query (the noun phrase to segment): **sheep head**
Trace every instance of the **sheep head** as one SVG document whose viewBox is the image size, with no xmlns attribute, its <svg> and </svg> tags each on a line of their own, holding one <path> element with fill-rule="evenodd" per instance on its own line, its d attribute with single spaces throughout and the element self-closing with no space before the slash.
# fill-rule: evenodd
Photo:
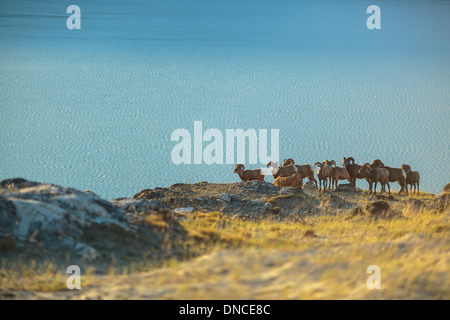
<svg viewBox="0 0 450 320">
<path fill-rule="evenodd" d="M 237 173 L 241 172 L 245 169 L 243 164 L 236 164 L 234 169 L 233 173 Z"/>
<path fill-rule="evenodd" d="M 372 161 L 371 167 L 376 168 L 382 168 L 384 167 L 384 163 L 379 159 L 376 159 Z"/>
<path fill-rule="evenodd" d="M 358 174 L 366 176 L 365 175 L 369 172 L 371 168 L 370 169 L 370 165 L 369 163 L 365 163 L 358 172 Z"/>
<path fill-rule="evenodd" d="M 291 158 L 287 159 L 284 159 L 283 164 L 283 166 L 294 165 L 295 163 L 293 159 Z"/>
<path fill-rule="evenodd" d="M 334 165 L 336 168 L 336 162 L 334 160 L 330 160 L 330 162 L 329 160 L 327 164 L 331 166 Z"/>
<path fill-rule="evenodd" d="M 315 168 L 316 164 L 319 168 L 323 168 L 324 164 L 320 162 L 316 162 L 314 165 Z"/>
<path fill-rule="evenodd" d="M 351 163 L 352 164 L 356 163 L 355 162 L 354 158 L 352 157 L 343 157 L 342 161 L 342 165 L 344 165 L 344 166 Z"/>
<path fill-rule="evenodd" d="M 402 164 L 401 166 L 401 170 L 402 169 L 406 172 L 404 173 L 409 173 L 411 171 L 411 167 L 410 166 L 406 164 Z"/>
</svg>

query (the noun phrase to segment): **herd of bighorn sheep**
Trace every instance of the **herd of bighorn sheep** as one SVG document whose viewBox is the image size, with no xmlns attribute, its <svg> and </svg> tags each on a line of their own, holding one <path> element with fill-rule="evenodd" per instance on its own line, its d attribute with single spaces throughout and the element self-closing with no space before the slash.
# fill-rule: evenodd
<svg viewBox="0 0 450 320">
<path fill-rule="evenodd" d="M 411 167 L 406 164 L 402 164 L 400 168 L 394 168 L 386 166 L 380 159 L 373 160 L 372 163 L 356 164 L 354 158 L 350 157 L 343 157 L 342 162 L 342 167 L 337 167 L 335 160 L 325 160 L 322 162 L 316 162 L 313 167 L 310 164 L 296 165 L 293 159 L 285 159 L 281 166 L 276 162 L 269 162 L 267 166 L 274 178 L 274 185 L 281 187 L 293 187 L 298 189 L 303 187 L 303 179 L 307 178 L 314 183 L 321 191 L 323 186 L 323 191 L 330 189 L 337 188 L 338 180 L 348 180 L 352 186 L 356 186 L 356 179 L 365 179 L 369 185 L 369 193 L 376 192 L 377 184 L 380 183 L 381 187 L 380 193 L 385 192 L 386 184 L 390 196 L 390 182 L 398 182 L 401 188 L 399 194 L 403 192 L 408 193 L 408 185 L 410 185 L 410 190 L 419 193 L 419 186 L 420 174 L 416 171 L 411 171 Z M 255 180 L 264 181 L 265 177 L 264 171 L 259 169 L 245 169 L 243 164 L 236 164 L 233 173 L 237 173 L 242 181 L 250 181 Z M 317 174 L 319 184 L 314 176 L 314 167 L 318 167 Z"/>
</svg>

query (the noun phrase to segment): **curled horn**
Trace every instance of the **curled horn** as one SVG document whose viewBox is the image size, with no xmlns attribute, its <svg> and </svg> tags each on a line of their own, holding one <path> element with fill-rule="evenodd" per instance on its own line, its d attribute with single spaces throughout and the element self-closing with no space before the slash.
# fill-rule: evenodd
<svg viewBox="0 0 450 320">
<path fill-rule="evenodd" d="M 354 158 L 353 157 L 349 157 L 345 159 L 349 160 L 347 161 L 352 161 L 352 164 L 356 163 L 355 162 Z"/>
<path fill-rule="evenodd" d="M 366 164 L 363 164 L 360 170 L 360 171 L 364 171 L 365 170 L 370 169 L 370 164 L 368 163 L 364 163 Z"/>
<path fill-rule="evenodd" d="M 330 166 L 334 164 L 334 166 L 336 166 L 336 162 L 334 160 L 330 160 L 332 161 L 329 161 L 329 164 Z"/>
<path fill-rule="evenodd" d="M 384 163 L 379 159 L 376 159 L 372 161 L 372 166 L 379 167 L 381 168 L 384 167 Z"/>
<path fill-rule="evenodd" d="M 295 163 L 293 159 L 291 158 L 287 159 L 285 159 L 283 165 L 294 165 Z"/>
<path fill-rule="evenodd" d="M 314 164 L 314 168 L 316 165 L 319 165 L 319 168 L 322 163 L 320 162 L 317 162 Z"/>
<path fill-rule="evenodd" d="M 241 169 L 244 170 L 245 168 L 243 164 L 237 164 L 236 166 L 235 164 L 235 169 L 243 168 Z"/>
<path fill-rule="evenodd" d="M 404 173 L 409 173 L 411 171 L 411 167 L 410 166 L 406 164 L 402 164 L 401 168 L 406 172 Z"/>
</svg>

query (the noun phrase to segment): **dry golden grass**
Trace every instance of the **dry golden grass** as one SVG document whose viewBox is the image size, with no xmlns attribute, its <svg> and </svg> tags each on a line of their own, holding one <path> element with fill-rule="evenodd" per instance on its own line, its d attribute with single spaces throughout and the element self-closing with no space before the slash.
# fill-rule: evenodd
<svg viewBox="0 0 450 320">
<path fill-rule="evenodd" d="M 326 210 L 319 215 L 295 216 L 275 220 L 271 214 L 261 219 L 245 219 L 226 215 L 220 212 L 211 212 L 180 216 L 180 222 L 188 234 L 184 244 L 188 253 L 184 259 L 169 258 L 162 263 L 151 261 L 131 261 L 126 268 L 117 268 L 112 264 L 108 275 L 84 274 L 81 292 L 68 292 L 65 288 L 66 275 L 52 264 L 32 265 L 3 265 L 0 271 L 0 288 L 14 290 L 19 296 L 24 290 L 36 298 L 48 297 L 52 298 L 155 299 L 450 299 L 449 265 L 450 261 L 450 235 L 449 212 L 415 211 L 411 208 L 406 209 L 402 201 L 410 198 L 424 200 L 435 199 L 433 194 L 396 196 L 399 201 L 391 203 L 392 210 L 400 214 L 392 218 L 375 218 L 363 210 L 359 215 L 352 215 L 350 210 Z M 381 290 L 369 290 L 366 285 L 368 275 L 365 270 L 371 265 L 378 265 L 381 270 Z M 377 200 L 372 196 L 363 193 L 341 196 L 346 200 L 351 201 L 363 209 L 367 202 Z M 166 222 L 160 217 L 147 217 L 145 222 L 159 225 L 163 230 L 167 229 Z M 325 199 L 326 195 L 319 194 L 314 201 Z"/>
</svg>

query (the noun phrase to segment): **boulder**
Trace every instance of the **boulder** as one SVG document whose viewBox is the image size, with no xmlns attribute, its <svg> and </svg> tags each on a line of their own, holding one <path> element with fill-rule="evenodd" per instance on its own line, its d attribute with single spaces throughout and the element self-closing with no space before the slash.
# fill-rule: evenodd
<svg viewBox="0 0 450 320">
<path fill-rule="evenodd" d="M 413 213 L 411 214 L 419 213 L 423 213 L 426 209 L 427 211 L 427 207 L 425 204 L 422 200 L 410 198 L 404 201 L 405 207 L 406 208 L 402 211 L 407 214 Z"/>
<path fill-rule="evenodd" d="M 435 211 L 439 213 L 442 212 L 449 212 L 450 210 L 450 193 L 443 193 L 441 196 L 436 199 L 433 200 L 429 203 L 428 208 Z"/>
<path fill-rule="evenodd" d="M 368 214 L 372 217 L 379 218 L 390 218 L 394 217 L 398 215 L 390 206 L 388 202 L 381 200 L 382 201 L 377 201 L 367 204 L 365 209 Z"/>
<path fill-rule="evenodd" d="M 96 251 L 82 241 L 85 230 L 93 225 L 112 226 L 131 233 L 135 232 L 135 228 L 126 216 L 124 210 L 114 206 L 108 201 L 102 199 L 92 193 L 84 192 L 71 188 L 65 188 L 57 185 L 34 182 L 19 178 L 0 181 L 0 232 L 11 235 L 15 240 L 24 241 L 41 242 L 47 247 L 54 247 L 66 249 L 73 249 L 88 260 L 95 259 Z"/>
<path fill-rule="evenodd" d="M 335 191 L 338 192 L 359 192 L 363 191 L 361 189 L 356 187 L 349 183 L 350 184 L 340 184 L 336 187 Z"/>
<path fill-rule="evenodd" d="M 312 182 L 311 181 L 307 181 L 304 185 L 302 189 L 304 193 L 305 193 L 310 196 L 314 196 L 318 195 L 318 189 L 316 185 Z"/>
<path fill-rule="evenodd" d="M 278 192 L 279 188 L 271 183 L 264 181 L 246 181 L 248 182 L 243 182 L 239 183 L 241 190 L 245 191 L 263 193 L 274 192 Z"/>
</svg>

